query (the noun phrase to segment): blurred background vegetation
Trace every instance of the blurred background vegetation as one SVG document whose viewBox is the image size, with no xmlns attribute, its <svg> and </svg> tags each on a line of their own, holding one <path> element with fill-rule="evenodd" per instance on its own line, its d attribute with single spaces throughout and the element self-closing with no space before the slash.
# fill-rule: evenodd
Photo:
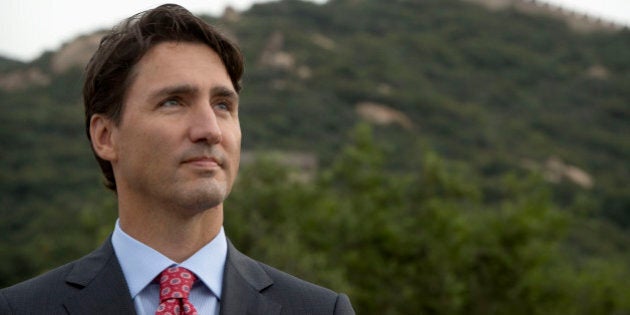
<svg viewBox="0 0 630 315">
<path fill-rule="evenodd" d="M 359 314 L 630 314 L 630 235 L 630 139 L 630 31 L 602 26 L 579 32 L 563 20 L 509 6 L 498 11 L 460 0 L 332 0 L 323 5 L 286 0 L 256 5 L 246 12 L 227 10 L 222 17 L 204 17 L 234 38 L 244 50 L 247 65 L 241 104 L 244 155 L 238 183 L 226 205 L 226 233 L 240 249 L 255 258 L 306 279 L 349 294 Z M 81 101 L 82 67 L 101 35 L 92 33 L 26 64 L 0 57 L 0 287 L 7 286 L 84 255 L 108 237 L 116 217 L 115 197 L 104 189 L 85 136 Z"/>
</svg>

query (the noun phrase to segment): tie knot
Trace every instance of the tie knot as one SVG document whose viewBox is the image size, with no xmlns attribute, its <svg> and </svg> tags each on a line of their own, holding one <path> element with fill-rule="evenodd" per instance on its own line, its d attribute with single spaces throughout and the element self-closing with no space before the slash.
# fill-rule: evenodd
<svg viewBox="0 0 630 315">
<path fill-rule="evenodd" d="M 160 285 L 160 301 L 176 298 L 188 299 L 190 291 L 196 278 L 194 274 L 188 270 L 181 267 L 169 267 L 162 272 L 159 279 Z"/>
</svg>

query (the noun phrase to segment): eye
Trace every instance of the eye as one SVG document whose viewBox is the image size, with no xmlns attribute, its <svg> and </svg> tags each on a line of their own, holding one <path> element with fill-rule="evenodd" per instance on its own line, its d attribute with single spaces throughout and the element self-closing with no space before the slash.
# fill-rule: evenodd
<svg viewBox="0 0 630 315">
<path fill-rule="evenodd" d="M 215 108 L 222 111 L 229 111 L 231 107 L 229 103 L 229 102 L 224 101 L 220 101 L 215 104 L 214 107 Z"/>
<path fill-rule="evenodd" d="M 162 107 L 170 107 L 179 106 L 181 105 L 181 101 L 179 99 L 175 98 L 170 98 L 161 102 L 160 105 Z"/>
</svg>

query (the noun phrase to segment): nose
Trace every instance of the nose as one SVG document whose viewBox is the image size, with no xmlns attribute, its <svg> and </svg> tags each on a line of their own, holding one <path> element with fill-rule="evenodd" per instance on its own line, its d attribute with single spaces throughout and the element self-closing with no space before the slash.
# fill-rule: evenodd
<svg viewBox="0 0 630 315">
<path fill-rule="evenodd" d="M 195 143 L 200 142 L 206 142 L 210 144 L 216 144 L 222 142 L 222 133 L 216 114 L 210 104 L 206 103 L 196 107 L 197 109 L 190 112 L 190 125 L 189 132 L 191 141 Z"/>
</svg>

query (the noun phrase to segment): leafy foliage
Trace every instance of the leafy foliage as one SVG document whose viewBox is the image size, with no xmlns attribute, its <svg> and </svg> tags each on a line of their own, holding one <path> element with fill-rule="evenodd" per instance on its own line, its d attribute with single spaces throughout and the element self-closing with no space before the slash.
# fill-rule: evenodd
<svg viewBox="0 0 630 315">
<path fill-rule="evenodd" d="M 494 206 L 482 203 L 483 197 L 474 178 L 463 178 L 434 153 L 428 152 L 419 161 L 418 173 L 398 174 L 387 171 L 384 164 L 386 154 L 374 142 L 370 128 L 360 124 L 355 130 L 355 140 L 343 150 L 330 168 L 322 171 L 316 180 L 303 183 L 291 180 L 291 170 L 264 159 L 245 168 L 227 206 L 226 229 L 232 233 L 231 238 L 248 252 L 266 262 L 321 284 L 344 290 L 350 294 L 359 314 L 604 314 L 630 311 L 625 294 L 630 287 L 613 278 L 627 276 L 623 258 L 605 262 L 599 258 L 588 258 L 577 264 L 564 250 L 569 229 L 577 222 L 551 203 L 549 187 L 538 178 L 507 175 L 503 180 L 503 197 Z"/>
</svg>

